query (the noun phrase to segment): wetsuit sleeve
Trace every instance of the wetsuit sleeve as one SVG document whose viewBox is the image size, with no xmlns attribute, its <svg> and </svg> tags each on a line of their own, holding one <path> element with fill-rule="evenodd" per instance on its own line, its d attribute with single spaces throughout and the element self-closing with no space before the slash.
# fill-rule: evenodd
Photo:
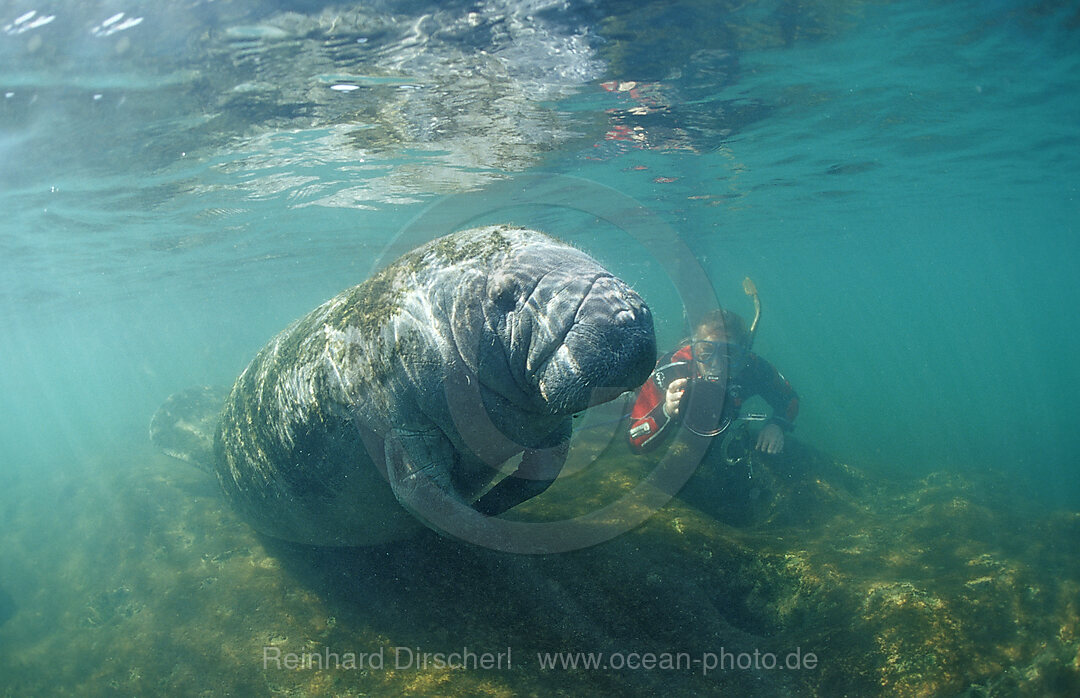
<svg viewBox="0 0 1080 698">
<path fill-rule="evenodd" d="M 668 385 L 675 380 L 689 375 L 689 366 L 682 362 L 672 362 L 662 359 L 659 366 L 641 387 L 631 411 L 628 435 L 631 448 L 637 452 L 645 452 L 654 448 L 665 439 L 667 434 L 675 430 L 667 428 L 672 420 L 664 410 L 665 397 Z"/>
<path fill-rule="evenodd" d="M 745 384 L 750 393 L 760 395 L 773 410 L 769 422 L 777 424 L 786 432 L 794 429 L 794 421 L 799 411 L 799 398 L 787 379 L 768 361 L 755 354 L 751 354 Z"/>
</svg>

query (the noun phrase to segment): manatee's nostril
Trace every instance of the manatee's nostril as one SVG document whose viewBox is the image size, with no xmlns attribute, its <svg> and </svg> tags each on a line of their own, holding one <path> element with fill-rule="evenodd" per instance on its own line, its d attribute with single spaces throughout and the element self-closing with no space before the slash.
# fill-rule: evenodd
<svg viewBox="0 0 1080 698">
<path fill-rule="evenodd" d="M 642 302 L 638 301 L 636 302 L 632 301 L 625 304 L 615 312 L 613 317 L 615 324 L 622 325 L 643 325 L 652 323 L 652 316 L 649 307 Z"/>
</svg>

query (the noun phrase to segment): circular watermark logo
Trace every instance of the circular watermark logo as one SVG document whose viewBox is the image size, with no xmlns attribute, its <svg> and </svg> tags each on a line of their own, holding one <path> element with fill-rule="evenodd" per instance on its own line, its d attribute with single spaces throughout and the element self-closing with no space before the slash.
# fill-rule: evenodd
<svg viewBox="0 0 1080 698">
<path fill-rule="evenodd" d="M 479 191 L 448 196 L 431 205 L 405 225 L 385 246 L 380 260 L 388 262 L 439 237 L 462 230 L 495 223 L 530 224 L 533 220 L 552 221 L 569 218 L 590 220 L 631 240 L 673 286 L 691 328 L 720 308 L 709 277 L 675 230 L 655 212 L 614 188 L 585 179 L 557 174 L 517 175 Z M 711 440 L 689 436 L 680 420 L 678 433 L 650 471 L 616 500 L 588 512 L 558 521 L 517 521 L 480 514 L 454 491 L 449 473 L 437 472 L 448 463 L 438 436 L 392 433 L 386 438 L 387 469 L 392 479 L 408 470 L 408 493 L 397 492 L 414 514 L 441 532 L 474 544 L 506 552 L 537 554 L 563 552 L 599 544 L 643 523 L 676 494 L 696 470 Z M 459 440 L 477 452 L 505 450 L 491 447 L 493 442 L 513 442 L 513 435 L 500 433 L 483 403 L 476 375 L 449 376 L 445 383 L 446 399 Z M 533 457 L 557 459 L 556 472 L 563 462 L 580 463 L 563 443 Z M 626 439 L 626 419 L 614 419 L 609 440 Z M 429 456 L 438 463 L 407 463 L 395 472 L 394 459 L 421 460 Z M 535 226 L 558 239 L 561 235 L 556 223 Z M 505 477 L 533 477 L 522 468 Z M 529 212 L 526 221 L 521 220 L 523 210 Z"/>
</svg>

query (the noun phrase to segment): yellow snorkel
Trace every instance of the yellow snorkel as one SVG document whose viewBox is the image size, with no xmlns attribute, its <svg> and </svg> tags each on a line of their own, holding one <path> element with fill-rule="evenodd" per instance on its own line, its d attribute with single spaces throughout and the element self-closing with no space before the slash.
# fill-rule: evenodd
<svg viewBox="0 0 1080 698">
<path fill-rule="evenodd" d="M 745 277 L 743 281 L 743 289 L 746 295 L 751 297 L 754 303 L 755 313 L 753 320 L 749 329 L 746 350 L 749 351 L 752 346 L 761 315 L 761 304 L 757 289 L 755 284 L 749 277 Z"/>
</svg>

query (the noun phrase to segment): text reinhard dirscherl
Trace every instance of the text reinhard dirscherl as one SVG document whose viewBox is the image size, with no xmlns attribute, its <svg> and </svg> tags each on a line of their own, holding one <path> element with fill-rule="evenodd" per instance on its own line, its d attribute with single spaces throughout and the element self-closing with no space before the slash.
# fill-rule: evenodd
<svg viewBox="0 0 1080 698">
<path fill-rule="evenodd" d="M 655 670 L 664 671 L 698 671 L 705 675 L 717 671 L 735 671 L 812 670 L 818 667 L 818 656 L 798 648 L 786 653 L 763 652 L 756 649 L 751 652 L 732 652 L 721 647 L 718 651 L 690 652 L 536 652 L 536 661 L 540 669 L 568 671 L 580 670 L 621 671 Z M 381 648 L 372 652 L 333 651 L 327 646 L 320 652 L 286 652 L 276 646 L 263 646 L 262 669 L 289 670 L 505 670 L 513 668 L 512 647 L 497 652 L 472 650 L 467 647 L 449 652 L 427 652 L 419 648 L 405 647 Z"/>
</svg>

